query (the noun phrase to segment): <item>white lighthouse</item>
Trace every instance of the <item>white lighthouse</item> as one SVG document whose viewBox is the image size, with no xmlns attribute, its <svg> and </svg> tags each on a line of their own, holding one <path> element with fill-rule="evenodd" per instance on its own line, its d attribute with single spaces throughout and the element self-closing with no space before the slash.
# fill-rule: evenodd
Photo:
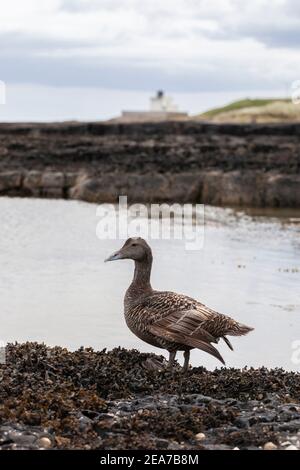
<svg viewBox="0 0 300 470">
<path fill-rule="evenodd" d="M 178 112 L 178 107 L 173 101 L 172 97 L 168 96 L 166 96 L 164 92 L 161 90 L 159 90 L 154 97 L 150 98 L 150 111 L 155 112 L 168 112 L 166 113 Z"/>
<path fill-rule="evenodd" d="M 159 90 L 154 97 L 150 97 L 150 109 L 147 111 L 123 111 L 121 117 L 117 118 L 118 122 L 153 122 L 157 121 L 180 120 L 185 120 L 189 115 L 185 112 L 179 111 L 178 107 L 173 101 L 172 97 L 168 96 L 161 90 Z"/>
</svg>

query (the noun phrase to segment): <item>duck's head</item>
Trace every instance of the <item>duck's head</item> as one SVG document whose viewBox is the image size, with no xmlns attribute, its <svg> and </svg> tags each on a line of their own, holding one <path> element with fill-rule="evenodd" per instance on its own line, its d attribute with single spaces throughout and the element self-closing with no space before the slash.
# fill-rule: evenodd
<svg viewBox="0 0 300 470">
<path fill-rule="evenodd" d="M 152 258 L 152 254 L 151 249 L 147 242 L 143 238 L 138 237 L 134 238 L 129 238 L 124 244 L 120 250 L 114 253 L 105 260 L 105 262 L 123 259 L 131 259 L 135 261 L 143 261 Z"/>
</svg>

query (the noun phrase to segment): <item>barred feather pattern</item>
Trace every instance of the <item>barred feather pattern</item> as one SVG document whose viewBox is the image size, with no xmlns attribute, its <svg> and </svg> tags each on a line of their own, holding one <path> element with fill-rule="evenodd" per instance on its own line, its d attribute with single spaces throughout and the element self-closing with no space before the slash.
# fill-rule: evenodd
<svg viewBox="0 0 300 470">
<path fill-rule="evenodd" d="M 137 299 L 134 295 L 132 297 L 129 287 L 125 299 L 125 316 L 128 327 L 139 337 L 152 345 L 166 349 L 170 351 L 198 348 L 203 350 L 214 356 L 224 363 L 223 359 L 217 350 L 211 343 L 217 343 L 219 339 L 224 337 L 228 346 L 233 348 L 225 335 L 232 335 L 236 336 L 245 334 L 253 329 L 239 323 L 227 316 L 219 313 L 207 307 L 203 304 L 187 296 L 167 291 L 163 292 L 157 291 L 151 291 Z"/>
<path fill-rule="evenodd" d="M 162 292 L 153 290 L 150 283 L 152 263 L 152 250 L 146 241 L 139 237 L 128 239 L 120 250 L 108 259 L 134 259 L 135 265 L 134 278 L 126 293 L 124 300 L 125 318 L 127 325 L 134 334 L 144 341 L 152 345 L 172 352 L 180 350 L 187 351 L 194 348 L 200 349 L 212 355 L 224 363 L 223 358 L 213 344 L 217 343 L 221 337 L 230 349 L 233 349 L 231 344 L 226 335 L 239 336 L 247 333 L 253 329 L 241 324 L 229 317 L 211 309 L 191 297 L 167 291 Z"/>
</svg>

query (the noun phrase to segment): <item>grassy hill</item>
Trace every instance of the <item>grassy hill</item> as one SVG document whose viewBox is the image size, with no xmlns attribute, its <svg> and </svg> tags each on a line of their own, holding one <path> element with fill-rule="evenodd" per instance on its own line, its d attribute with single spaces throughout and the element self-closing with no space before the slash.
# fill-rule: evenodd
<svg viewBox="0 0 300 470">
<path fill-rule="evenodd" d="M 207 120 L 215 122 L 234 122 L 238 123 L 257 122 L 296 122 L 300 121 L 300 105 L 293 104 L 290 99 L 245 99 L 234 102 L 222 107 L 212 109 L 194 117 L 200 120 Z"/>
</svg>

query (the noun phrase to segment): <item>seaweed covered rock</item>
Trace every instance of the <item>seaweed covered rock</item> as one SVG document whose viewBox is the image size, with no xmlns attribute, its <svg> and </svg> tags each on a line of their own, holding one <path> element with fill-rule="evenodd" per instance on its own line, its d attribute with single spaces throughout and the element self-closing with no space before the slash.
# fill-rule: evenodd
<svg viewBox="0 0 300 470">
<path fill-rule="evenodd" d="M 52 348 L 36 343 L 7 345 L 6 364 L 0 365 L 0 448 L 23 448 L 146 449 L 257 448 L 271 442 L 278 448 L 291 445 L 300 447 L 300 377 L 298 373 L 286 372 L 281 369 L 217 369 L 212 372 L 201 367 L 190 369 L 184 377 L 179 368 L 172 373 L 168 372 L 164 357 L 117 348 L 108 352 L 82 348 L 74 352 L 58 347 Z M 196 438 L 201 433 L 202 439 Z"/>
</svg>

